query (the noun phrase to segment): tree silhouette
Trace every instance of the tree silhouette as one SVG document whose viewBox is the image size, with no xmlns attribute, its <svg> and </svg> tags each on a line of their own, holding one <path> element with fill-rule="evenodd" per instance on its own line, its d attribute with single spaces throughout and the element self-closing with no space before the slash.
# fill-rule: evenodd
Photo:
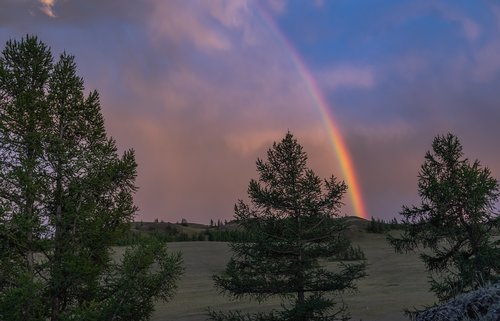
<svg viewBox="0 0 500 321">
<path fill-rule="evenodd" d="M 478 160 L 471 162 L 463 157 L 462 145 L 457 137 L 451 134 L 435 137 L 432 146 L 433 151 L 428 151 L 418 177 L 418 190 L 422 201 L 420 206 L 404 207 L 401 213 L 403 232 L 400 238 L 389 236 L 389 241 L 399 253 L 416 250 L 420 246 L 429 251 L 419 254 L 431 276 L 430 281 L 431 289 L 442 302 L 461 293 L 476 289 L 489 282 L 498 280 L 500 276 L 500 253 L 499 242 L 492 239 L 492 229 L 500 227 L 500 218 L 494 207 L 500 195 L 498 181 L 492 177 L 489 169 L 481 166 Z"/>
<path fill-rule="evenodd" d="M 19 41 L 8 41 L 0 59 L 0 320 L 147 320 L 152 312 L 154 300 L 170 298 L 181 269 L 179 256 L 167 254 L 165 246 L 157 241 L 144 242 L 128 250 L 119 264 L 112 261 L 110 246 L 128 228 L 136 210 L 131 196 L 135 191 L 136 164 L 133 150 L 127 150 L 120 158 L 114 140 L 107 137 L 97 92 L 93 91 L 85 98 L 83 80 L 76 75 L 76 65 L 72 56 L 63 53 L 55 63 L 49 48 L 34 37 L 28 36 Z M 150 270 L 156 264 L 158 269 Z"/>
<path fill-rule="evenodd" d="M 228 313 L 211 311 L 209 316 L 214 320 L 335 320 L 347 318 L 346 308 L 337 304 L 327 293 L 332 294 L 355 288 L 355 281 L 364 276 L 365 263 L 344 264 L 340 261 L 351 248 L 350 243 L 342 234 L 346 227 L 339 215 L 341 200 L 348 187 L 342 182 L 338 182 L 335 177 L 322 181 L 306 164 L 307 156 L 292 134 L 288 133 L 280 143 L 274 143 L 272 148 L 267 152 L 267 161 L 257 159 L 257 169 L 260 175 L 259 180 L 251 180 L 248 189 L 251 206 L 240 200 L 235 207 L 235 218 L 250 236 L 251 242 L 231 242 L 233 255 L 227 266 L 224 274 L 214 277 L 216 285 L 225 293 L 238 298 L 246 296 L 262 301 L 274 296 L 282 297 L 283 301 L 283 310 L 251 315 L 245 315 L 238 311 Z M 324 260 L 337 261 L 339 265 L 334 269 L 325 267 Z"/>
</svg>

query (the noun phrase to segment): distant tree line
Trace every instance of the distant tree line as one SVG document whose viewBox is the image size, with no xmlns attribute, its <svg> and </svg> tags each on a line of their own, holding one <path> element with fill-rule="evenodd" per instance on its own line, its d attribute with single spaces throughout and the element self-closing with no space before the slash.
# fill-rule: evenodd
<svg viewBox="0 0 500 321">
<path fill-rule="evenodd" d="M 211 219 L 210 222 L 210 227 L 221 227 L 229 223 L 228 222 L 227 220 L 221 221 L 223 220 L 218 219 L 216 223 L 215 223 L 213 219 Z"/>
<path fill-rule="evenodd" d="M 235 228 L 227 229 L 221 228 L 225 225 L 219 220 L 220 226 L 215 225 L 211 228 L 207 228 L 202 231 L 189 234 L 178 229 L 170 223 L 156 222 L 146 227 L 142 226 L 142 230 L 131 229 L 116 239 L 114 245 L 119 246 L 133 245 L 139 243 L 144 239 L 153 238 L 165 242 L 180 242 L 203 241 L 228 242 L 251 242 L 256 238 L 241 228 Z M 388 223 L 382 220 L 377 220 L 373 219 L 366 228 L 367 231 L 373 233 L 383 233 L 391 230 L 400 228 L 401 225 L 395 219 Z M 349 252 L 343 254 L 346 258 L 363 256 L 361 249 L 358 247 L 353 248 L 349 248 Z M 345 218 L 341 217 L 333 220 L 342 220 Z M 179 225 L 188 226 L 181 223 L 175 225 Z M 138 223 L 142 225 L 147 223 Z M 353 253 L 357 253 L 355 256 Z"/>
<path fill-rule="evenodd" d="M 240 229 L 208 229 L 198 232 L 189 234 L 185 232 L 181 232 L 175 228 L 169 227 L 171 228 L 159 229 L 153 229 L 146 231 L 129 230 L 116 239 L 114 245 L 119 246 L 124 246 L 137 244 L 146 239 L 155 239 L 164 242 L 179 242 L 202 241 L 231 242 L 247 242 L 252 240 L 251 235 Z"/>
<path fill-rule="evenodd" d="M 389 221 L 385 221 L 385 220 L 372 217 L 369 223 L 366 228 L 366 231 L 370 233 L 378 233 L 382 234 L 390 231 L 393 230 L 401 229 L 402 228 L 401 223 L 398 222 L 396 218 L 393 218 L 393 219 Z"/>
</svg>

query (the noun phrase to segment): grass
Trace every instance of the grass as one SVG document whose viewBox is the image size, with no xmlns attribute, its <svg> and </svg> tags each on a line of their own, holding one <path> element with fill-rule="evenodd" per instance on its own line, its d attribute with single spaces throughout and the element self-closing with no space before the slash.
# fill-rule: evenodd
<svg viewBox="0 0 500 321">
<path fill-rule="evenodd" d="M 428 291 L 427 278 L 423 265 L 419 260 L 416 254 L 397 255 L 386 242 L 384 235 L 367 233 L 360 231 L 354 231 L 351 236 L 355 245 L 359 245 L 365 253 L 369 266 L 367 271 L 369 275 L 358 283 L 359 289 L 358 293 L 345 294 L 344 299 L 351 312 L 352 320 L 377 321 L 406 320 L 403 312 L 404 308 L 420 307 L 434 303 L 434 296 Z M 279 308 L 279 299 L 263 305 L 250 301 L 234 301 L 227 297 L 220 295 L 213 285 L 212 275 L 223 271 L 231 253 L 226 243 L 218 242 L 181 242 L 179 243 L 169 243 L 169 250 L 182 252 L 185 266 L 185 273 L 180 282 L 178 291 L 173 300 L 169 302 L 158 302 L 152 320 L 202 321 L 206 319 L 206 310 L 208 306 L 218 310 L 240 309 L 244 311 L 253 312 L 264 309 Z"/>
</svg>

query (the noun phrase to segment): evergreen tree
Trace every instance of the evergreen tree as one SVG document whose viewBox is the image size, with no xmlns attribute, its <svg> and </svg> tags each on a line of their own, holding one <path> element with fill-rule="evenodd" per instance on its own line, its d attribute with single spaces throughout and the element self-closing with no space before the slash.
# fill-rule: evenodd
<svg viewBox="0 0 500 321">
<path fill-rule="evenodd" d="M 378 226 L 376 219 L 372 216 L 369 225 L 367 227 L 367 232 L 375 233 L 379 233 Z"/>
<path fill-rule="evenodd" d="M 387 232 L 391 230 L 392 229 L 396 229 L 398 228 L 398 224 L 396 219 L 393 219 L 390 223 L 385 221 L 382 219 L 376 219 L 372 217 L 370 222 L 366 228 L 367 232 L 373 233 L 377 233 L 382 234 Z"/>
<path fill-rule="evenodd" d="M 129 226 L 136 210 L 131 196 L 135 191 L 136 164 L 133 150 L 128 150 L 119 158 L 114 140 L 107 137 L 97 92 L 84 96 L 83 80 L 76 75 L 76 66 L 72 56 L 63 53 L 55 64 L 50 50 L 35 37 L 28 36 L 20 41 L 8 41 L 0 60 L 0 320 L 147 320 L 151 314 L 154 300 L 170 297 L 181 269 L 179 255 L 168 255 L 164 245 L 153 240 L 128 250 L 120 264 L 113 263 L 110 247 Z M 153 263 L 160 268 L 151 271 Z"/>
<path fill-rule="evenodd" d="M 330 294 L 337 294 L 343 291 L 355 289 L 355 281 L 364 276 L 365 263 L 342 263 L 342 259 L 351 248 L 350 243 L 342 234 L 346 227 L 339 215 L 341 200 L 348 187 L 343 182 L 339 182 L 333 176 L 328 180 L 322 181 L 306 164 L 307 156 L 292 134 L 288 133 L 280 143 L 274 143 L 272 148 L 267 152 L 267 161 L 257 159 L 257 169 L 260 175 L 259 181 L 251 180 L 248 189 L 251 206 L 240 200 L 235 207 L 235 218 L 250 236 L 251 242 L 230 242 L 233 254 L 223 275 L 214 277 L 216 285 L 225 293 L 238 298 L 246 296 L 262 301 L 274 296 L 282 297 L 283 301 L 283 310 L 264 314 L 246 315 L 237 311 L 229 313 L 210 311 L 211 320 L 343 320 L 348 317 L 344 306 L 338 306 Z M 338 267 L 333 270 L 325 267 L 325 260 L 337 261 Z"/>
<path fill-rule="evenodd" d="M 427 152 L 419 174 L 418 189 L 422 201 L 420 206 L 404 207 L 401 213 L 403 230 L 401 237 L 389 237 L 390 242 L 399 253 L 416 250 L 420 246 L 428 250 L 419 255 L 430 273 L 431 289 L 442 302 L 461 293 L 476 289 L 489 282 L 494 282 L 500 278 L 500 241 L 493 241 L 492 230 L 500 228 L 500 218 L 494 207 L 499 198 L 499 182 L 492 177 L 489 169 L 481 166 L 478 160 L 471 162 L 463 157 L 462 146 L 457 137 L 451 134 L 435 137 L 432 146 L 433 152 Z"/>
<path fill-rule="evenodd" d="M 393 218 L 390 223 L 390 228 L 393 229 L 397 229 L 399 228 L 399 224 L 396 218 Z"/>
<path fill-rule="evenodd" d="M 50 122 L 48 114 L 47 86 L 52 68 L 52 57 L 46 46 L 40 44 L 34 39 L 29 38 L 21 43 L 9 41 L 0 58 L 0 210 L 0 251 L 1 259 L 0 268 L 0 319 L 9 319 L 1 314 L 9 309 L 16 311 L 16 320 L 45 320 L 40 316 L 42 307 L 38 299 L 42 294 L 41 272 L 43 267 L 41 262 L 35 262 L 34 253 L 47 252 L 49 244 L 43 237 L 51 232 L 43 223 L 43 214 L 47 209 L 44 203 L 47 194 L 44 170 L 41 160 L 43 155 L 43 137 Z"/>
</svg>

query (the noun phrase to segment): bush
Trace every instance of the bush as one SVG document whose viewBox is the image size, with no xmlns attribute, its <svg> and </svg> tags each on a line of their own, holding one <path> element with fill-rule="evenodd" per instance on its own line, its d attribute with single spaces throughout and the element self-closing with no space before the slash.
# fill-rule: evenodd
<svg viewBox="0 0 500 321">
<path fill-rule="evenodd" d="M 415 313 L 416 315 L 409 313 L 411 318 L 413 316 L 415 321 L 456 321 L 460 320 L 467 321 L 498 321 L 500 318 L 500 282 L 496 284 L 482 288 L 472 292 L 458 296 L 454 299 L 440 305 L 432 307 L 424 311 Z"/>
</svg>

